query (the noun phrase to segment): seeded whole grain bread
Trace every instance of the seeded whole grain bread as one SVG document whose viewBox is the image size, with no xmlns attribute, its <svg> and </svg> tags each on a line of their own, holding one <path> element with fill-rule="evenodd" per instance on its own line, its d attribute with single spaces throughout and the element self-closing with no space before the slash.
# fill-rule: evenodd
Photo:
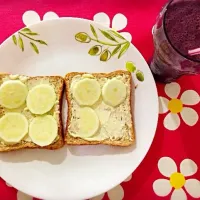
<svg viewBox="0 0 200 200">
<path fill-rule="evenodd" d="M 20 76 L 18 77 L 22 77 L 23 82 L 28 86 L 28 89 L 37 85 L 41 83 L 48 83 L 52 86 L 54 87 L 57 98 L 58 103 L 56 109 L 56 105 L 47 113 L 53 115 L 57 110 L 56 116 L 58 127 L 58 135 L 55 141 L 51 144 L 47 146 L 43 147 L 41 147 L 37 145 L 30 141 L 27 141 L 23 140 L 19 143 L 12 145 L 8 145 L 4 143 L 0 142 L 0 152 L 5 152 L 22 149 L 32 149 L 36 148 L 43 149 L 47 149 L 52 150 L 61 148 L 64 144 L 63 131 L 62 118 L 61 114 L 62 110 L 62 101 L 64 86 L 64 80 L 62 77 L 58 76 L 39 76 L 35 77 Z M 10 81 L 10 75 L 8 74 L 0 74 L 0 86 L 3 82 L 3 80 L 9 79 Z M 4 115 L 6 110 L 0 104 L 0 118 Z M 29 113 L 25 113 L 25 117 L 27 115 L 33 117 L 34 117 L 34 115 Z M 17 111 L 15 112 L 20 112 L 20 109 L 16 109 Z M 28 80 L 23 80 L 24 77 Z M 20 78 L 15 78 L 16 80 Z"/>
<path fill-rule="evenodd" d="M 70 93 L 70 88 L 73 77 L 79 75 L 90 74 L 90 73 L 86 73 L 85 72 L 81 73 L 77 72 L 68 73 L 65 77 L 66 97 L 66 98 L 68 105 L 68 109 L 67 124 L 65 134 L 65 143 L 69 145 L 93 145 L 102 144 L 116 146 L 129 146 L 135 143 L 135 135 L 133 119 L 132 110 L 133 110 L 132 105 L 132 101 L 134 101 L 134 91 L 135 89 L 134 84 L 132 81 L 132 77 L 130 72 L 121 70 L 120 70 L 109 73 L 91 73 L 94 76 L 94 78 L 113 78 L 117 76 L 129 75 L 127 76 L 127 81 L 130 88 L 130 92 L 128 96 L 129 96 L 129 109 L 131 116 L 131 124 L 130 137 L 129 139 L 121 140 L 116 140 L 106 139 L 102 141 L 88 141 L 83 139 L 79 137 L 74 137 L 69 134 L 69 130 L 68 129 L 71 121 L 72 115 L 72 106 L 71 101 L 73 97 Z"/>
</svg>

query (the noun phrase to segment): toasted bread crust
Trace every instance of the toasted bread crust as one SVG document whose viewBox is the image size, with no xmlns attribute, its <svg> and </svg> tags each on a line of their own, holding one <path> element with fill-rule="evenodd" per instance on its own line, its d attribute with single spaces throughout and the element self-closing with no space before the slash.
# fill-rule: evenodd
<svg viewBox="0 0 200 200">
<path fill-rule="evenodd" d="M 94 145 L 101 144 L 117 146 L 127 146 L 131 145 L 135 143 L 135 135 L 133 119 L 132 112 L 131 113 L 132 107 L 131 108 L 132 102 L 132 98 L 129 99 L 130 111 L 132 119 L 131 139 L 132 140 L 119 140 L 113 141 L 109 139 L 108 139 L 101 141 L 88 141 L 81 138 L 76 138 L 70 135 L 68 130 L 68 126 L 70 123 L 72 112 L 71 113 L 72 108 L 70 98 L 70 87 L 71 81 L 74 76 L 78 75 L 89 74 L 85 72 L 78 73 L 80 72 L 71 72 L 73 73 L 68 73 L 65 77 L 66 94 L 66 98 L 68 105 L 68 109 L 67 124 L 65 132 L 65 143 L 69 145 Z M 120 70 L 117 71 L 109 73 L 89 73 L 91 74 L 95 77 L 106 77 L 104 78 L 114 77 L 118 75 L 122 75 L 126 74 L 130 76 L 131 77 L 131 72 Z M 132 95 L 133 90 L 134 92 L 134 88 L 132 81 L 132 77 L 131 79 L 130 77 L 130 87 L 133 88 L 133 89 L 130 90 L 130 98 Z"/>
<path fill-rule="evenodd" d="M 57 140 L 53 143 L 47 146 L 43 147 L 41 147 L 37 145 L 32 142 L 28 142 L 24 141 L 23 143 L 19 143 L 14 145 L 1 145 L 0 143 L 0 152 L 6 152 L 11 151 L 28 148 L 29 149 L 36 149 L 34 148 L 43 149 L 47 149 L 52 150 L 61 148 L 64 144 L 63 128 L 62 117 L 62 100 L 64 89 L 64 80 L 62 77 L 58 76 L 39 76 L 35 77 L 27 77 L 30 79 L 40 79 L 49 78 L 50 81 L 51 79 L 52 84 L 54 83 L 58 85 L 59 83 L 59 87 L 58 90 L 55 91 L 57 96 L 58 96 L 59 106 L 59 121 L 57 122 L 58 124 L 58 140 Z M 1 82 L 4 77 L 9 76 L 9 74 L 8 74 L 0 74 L 0 80 Z"/>
</svg>

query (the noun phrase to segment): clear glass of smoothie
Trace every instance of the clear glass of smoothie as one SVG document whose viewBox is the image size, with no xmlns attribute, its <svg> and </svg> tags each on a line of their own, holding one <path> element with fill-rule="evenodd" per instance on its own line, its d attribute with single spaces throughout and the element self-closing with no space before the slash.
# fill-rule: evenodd
<svg viewBox="0 0 200 200">
<path fill-rule="evenodd" d="M 170 82 L 185 74 L 200 74 L 200 0 L 172 0 L 165 6 L 159 15 L 156 23 L 153 29 L 153 37 L 155 50 L 154 55 L 152 61 L 150 65 L 151 70 L 154 76 L 157 81 L 166 82 Z"/>
</svg>

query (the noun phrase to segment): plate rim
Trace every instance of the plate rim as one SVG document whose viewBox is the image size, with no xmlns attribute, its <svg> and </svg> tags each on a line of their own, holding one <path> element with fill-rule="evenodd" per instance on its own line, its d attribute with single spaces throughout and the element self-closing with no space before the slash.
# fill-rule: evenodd
<svg viewBox="0 0 200 200">
<path fill-rule="evenodd" d="M 148 153 L 152 146 L 153 141 L 154 141 L 158 124 L 159 114 L 159 98 L 155 80 L 151 71 L 149 67 L 148 69 L 152 78 L 152 85 L 155 93 L 156 101 L 156 105 L 155 107 L 157 108 L 155 112 L 156 114 L 155 118 L 154 133 L 152 133 L 153 136 L 148 148 L 145 151 L 145 153 L 141 158 L 138 163 L 137 167 L 133 167 L 135 168 L 133 171 L 127 172 L 127 177 L 134 173 L 141 164 L 146 157 Z M 57 19 L 52 19 L 38 22 L 28 26 L 24 26 L 28 28 L 29 28 L 43 24 L 48 23 L 64 20 L 71 21 L 69 20 L 88 22 L 86 23 L 90 22 L 92 24 L 97 24 L 102 27 L 109 30 L 113 30 L 109 27 L 107 27 L 98 22 L 94 22 L 93 20 L 77 17 L 61 17 Z M 4 47 L 13 35 L 22 29 L 19 29 L 4 40 L 0 45 L 0 49 L 4 48 Z M 146 67 L 148 67 L 148 63 L 147 62 L 144 58 L 142 54 L 140 52 L 134 45 L 131 41 L 130 44 L 130 46 L 134 47 L 134 49 L 137 53 L 142 58 L 144 63 L 145 63 Z M 21 191 L 33 197 L 33 196 L 37 198 L 42 198 L 34 195 L 29 189 L 21 190 L 23 189 L 18 187 L 13 186 L 18 190 Z M 107 191 L 104 191 L 104 193 L 110 190 L 118 185 L 124 181 L 126 179 L 119 181 L 115 181 L 118 183 L 112 184 L 111 184 Z M 89 199 L 99 195 L 103 193 L 103 192 L 100 193 L 96 191 L 97 192 L 93 192 L 93 195 L 86 198 Z M 10 184 L 9 181 L 7 181 L 1 176 L 2 179 L 9 184 Z M 27 190 L 29 191 L 27 192 L 26 190 Z"/>
</svg>

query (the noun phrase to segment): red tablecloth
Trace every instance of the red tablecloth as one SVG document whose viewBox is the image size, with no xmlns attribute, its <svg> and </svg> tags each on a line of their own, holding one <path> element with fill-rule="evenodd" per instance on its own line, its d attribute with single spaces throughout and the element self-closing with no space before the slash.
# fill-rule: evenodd
<svg viewBox="0 0 200 200">
<path fill-rule="evenodd" d="M 195 198 L 200 199 L 200 154 L 200 125 L 199 121 L 200 109 L 200 83 L 200 76 L 184 76 L 175 82 L 167 85 L 161 84 L 157 84 L 160 102 L 160 115 L 155 139 L 148 154 L 142 163 L 134 173 L 128 179 L 112 190 L 93 199 L 130 200 L 134 199 L 139 200 L 151 199 L 156 200 L 166 199 L 179 200 L 193 199 Z M 95 0 L 91 1 L 87 0 L 28 0 L 23 0 L 19 1 L 15 0 L 0 0 L 0 25 L 1 29 L 0 36 L 0 43 L 13 33 L 26 25 L 51 18 L 56 18 L 65 16 L 86 18 L 95 20 L 111 26 L 116 29 L 122 32 L 131 40 L 130 33 L 132 36 L 132 42 L 139 50 L 143 55 L 147 61 L 151 58 L 153 51 L 152 35 L 151 31 L 157 15 L 164 4 L 167 0 L 126 0 L 122 1 L 118 0 Z M 0 200 L 30 200 L 35 199 L 22 193 L 7 185 L 4 181 L 0 179 Z M 183 104 L 183 108 L 179 106 Z"/>
</svg>

